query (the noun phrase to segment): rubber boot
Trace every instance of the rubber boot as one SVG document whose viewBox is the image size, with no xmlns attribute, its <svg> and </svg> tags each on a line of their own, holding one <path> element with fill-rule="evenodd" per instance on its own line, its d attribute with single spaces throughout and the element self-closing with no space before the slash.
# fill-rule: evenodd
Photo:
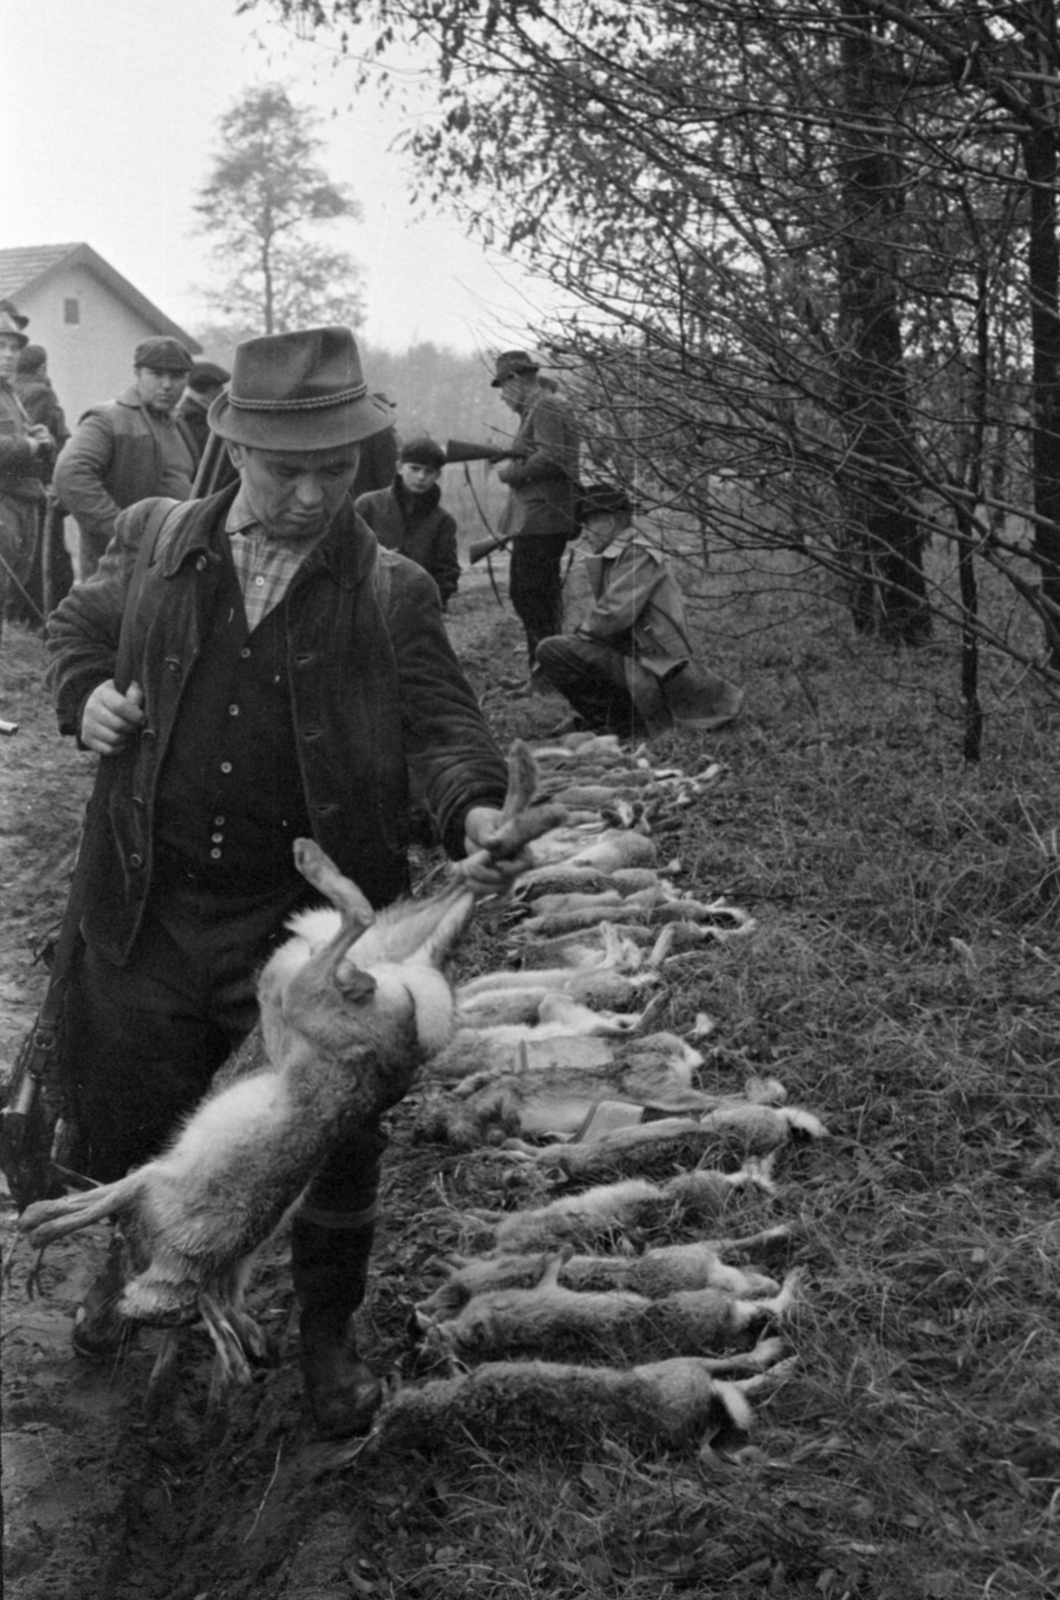
<svg viewBox="0 0 1060 1600">
<path fill-rule="evenodd" d="M 372 1219 L 351 1226 L 328 1226 L 297 1213 L 292 1223 L 292 1275 L 300 1309 L 301 1360 L 307 1401 L 320 1436 L 332 1439 L 367 1433 L 382 1400 L 382 1385 L 358 1353 L 352 1315 L 364 1299 L 374 1228 Z"/>
<path fill-rule="evenodd" d="M 125 1287 L 124 1243 L 116 1229 L 112 1229 L 107 1248 L 105 1263 L 76 1312 L 71 1341 L 75 1355 L 87 1361 L 112 1362 L 132 1350 L 139 1331 L 139 1325 L 118 1313 L 117 1306 Z"/>
</svg>

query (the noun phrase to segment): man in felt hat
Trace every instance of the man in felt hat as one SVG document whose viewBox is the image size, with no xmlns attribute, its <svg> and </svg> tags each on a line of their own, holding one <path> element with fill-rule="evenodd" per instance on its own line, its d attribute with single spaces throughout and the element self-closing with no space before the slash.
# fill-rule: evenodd
<svg viewBox="0 0 1060 1600">
<path fill-rule="evenodd" d="M 411 439 L 400 447 L 396 477 L 390 487 L 357 496 L 354 508 L 371 527 L 382 547 L 398 551 L 426 570 L 437 584 L 443 609 L 458 588 L 460 570 L 457 548 L 457 526 L 453 517 L 440 505 L 440 476 L 447 457 L 444 448 L 433 439 L 423 436 Z"/>
<path fill-rule="evenodd" d="M 73 565 L 65 541 L 65 511 L 51 486 L 56 456 L 70 436 L 63 409 L 49 377 L 46 350 L 42 346 L 30 343 L 19 353 L 14 387 L 30 423 L 45 426 L 53 442 L 54 453 L 47 453 L 41 475 L 46 495 L 39 508 L 39 521 L 33 554 L 24 584 L 25 596 L 16 599 L 13 610 L 32 625 L 38 624 L 68 591 L 73 581 Z"/>
<path fill-rule="evenodd" d="M 512 540 L 508 590 L 512 604 L 524 627 L 531 670 L 540 639 L 558 633 L 561 626 L 561 559 L 566 542 L 576 534 L 575 503 L 579 466 L 580 438 L 570 404 L 552 387 L 545 387 L 539 377 L 540 366 L 524 351 L 507 351 L 498 356 L 492 385 L 520 419 L 513 445 L 513 457 L 498 470 L 498 478 L 509 486 L 510 494 L 499 532 Z"/>
<path fill-rule="evenodd" d="M 230 380 L 231 374 L 220 364 L 209 361 L 194 361 L 187 376 L 185 388 L 176 408 L 176 418 L 183 424 L 195 447 L 196 466 L 201 459 L 209 437 L 207 414 L 210 406 Z"/>
<path fill-rule="evenodd" d="M 115 400 L 88 409 L 57 461 L 55 476 L 56 493 L 80 527 L 81 578 L 92 575 L 113 535 L 119 511 L 155 494 L 184 500 L 190 497 L 197 459 L 194 439 L 174 413 L 193 363 L 189 353 L 176 337 L 161 336 L 144 339 L 133 352 L 134 384 Z"/>
<path fill-rule="evenodd" d="M 28 321 L 6 300 L 0 310 L 0 624 L 10 596 L 16 606 L 32 560 L 45 492 L 43 482 L 54 460 L 55 443 L 45 424 L 31 422 L 16 392 L 15 381 L 18 357 L 30 342 L 22 330 Z"/>
<path fill-rule="evenodd" d="M 638 741 L 681 723 L 707 730 L 730 722 L 739 712 L 744 692 L 693 659 L 693 649 L 680 587 L 661 549 L 634 527 L 632 498 L 619 486 L 599 483 L 581 492 L 578 509 L 587 550 L 584 561 L 592 599 L 574 634 L 546 638 L 536 650 L 537 669 L 557 691 L 568 699 L 581 725 Z"/>
<path fill-rule="evenodd" d="M 292 912 L 313 897 L 292 862 L 293 839 L 310 835 L 378 907 L 409 889 L 407 851 L 410 785 L 425 798 L 438 836 L 454 859 L 484 844 L 506 793 L 506 767 L 446 637 L 436 587 L 419 567 L 380 546 L 349 500 L 362 441 L 391 424 L 390 409 L 367 393 L 355 340 L 347 328 L 329 327 L 253 339 L 237 347 L 231 384 L 211 405 L 209 425 L 227 444 L 239 481 L 204 500 L 141 503 L 119 516 L 115 538 L 92 581 L 77 585 L 50 619 L 48 632 L 59 726 L 101 757 L 79 865 L 85 872 L 84 946 L 67 1018 L 77 1042 L 76 1093 L 80 1169 L 105 1182 L 156 1152 L 256 1020 L 255 976 Z M 358 1355 L 351 1318 L 365 1292 L 383 1137 L 376 1124 L 358 1126 L 312 1181 L 292 1222 L 292 1260 L 306 1388 L 317 1426 L 328 1437 L 364 1431 L 380 1400 L 380 1385 Z M 120 1282 L 116 1267 L 91 1292 L 74 1343 L 83 1355 L 112 1353 L 120 1328 L 107 1313 Z M 483 893 L 503 888 L 514 867 L 476 867 L 473 881 Z M 140 541 L 149 541 L 150 564 L 135 566 Z"/>
</svg>

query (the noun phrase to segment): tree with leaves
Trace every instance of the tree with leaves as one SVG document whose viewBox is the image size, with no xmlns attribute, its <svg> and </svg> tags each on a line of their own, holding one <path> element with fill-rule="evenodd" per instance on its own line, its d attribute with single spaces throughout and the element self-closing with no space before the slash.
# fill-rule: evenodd
<svg viewBox="0 0 1060 1600">
<path fill-rule="evenodd" d="M 364 314 L 359 268 L 349 255 L 316 238 L 318 227 L 344 219 L 357 221 L 361 210 L 346 186 L 330 181 L 318 158 L 323 143 L 312 131 L 318 119 L 306 108 L 292 102 L 284 85 L 272 84 L 249 89 L 218 121 L 219 139 L 209 175 L 195 203 L 203 232 L 215 237 L 211 254 L 227 275 L 223 286 L 205 295 L 215 310 L 242 333 L 280 333 L 313 324 L 361 325 Z"/>
</svg>

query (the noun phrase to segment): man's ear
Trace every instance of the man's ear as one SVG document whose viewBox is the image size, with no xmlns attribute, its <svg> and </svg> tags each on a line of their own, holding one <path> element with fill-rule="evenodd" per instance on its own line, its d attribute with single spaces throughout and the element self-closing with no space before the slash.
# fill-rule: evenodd
<svg viewBox="0 0 1060 1600">
<path fill-rule="evenodd" d="M 226 447 L 230 460 L 237 470 L 240 470 L 245 463 L 246 457 L 246 451 L 245 447 L 237 443 L 230 441 L 226 441 Z"/>
</svg>

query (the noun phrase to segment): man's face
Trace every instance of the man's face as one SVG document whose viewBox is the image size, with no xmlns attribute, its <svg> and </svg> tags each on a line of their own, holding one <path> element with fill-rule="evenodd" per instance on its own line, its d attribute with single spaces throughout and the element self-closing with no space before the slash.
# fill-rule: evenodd
<svg viewBox="0 0 1060 1600">
<path fill-rule="evenodd" d="M 499 387 L 500 396 L 505 405 L 517 413 L 522 411 L 526 398 L 531 386 L 526 374 L 511 374 L 503 380 Z"/>
<path fill-rule="evenodd" d="M 187 373 L 183 371 L 158 370 L 147 367 L 137 367 L 135 371 L 136 387 L 140 400 L 151 411 L 161 415 L 170 414 L 179 399 L 185 384 Z"/>
<path fill-rule="evenodd" d="M 14 375 L 16 370 L 19 351 L 21 347 L 19 341 L 11 335 L 0 335 L 0 380 L 9 381 Z"/>
<path fill-rule="evenodd" d="M 406 489 L 413 495 L 423 495 L 428 493 L 440 479 L 440 470 L 425 464 L 411 461 L 406 461 L 399 464 L 399 474 Z"/>
<path fill-rule="evenodd" d="M 321 534 L 333 520 L 354 482 L 361 449 L 356 443 L 316 452 L 270 451 L 229 444 L 229 454 L 241 475 L 244 493 L 251 510 L 270 537 L 297 543 Z"/>
<path fill-rule="evenodd" d="M 222 391 L 224 385 L 218 384 L 212 384 L 189 391 L 189 394 L 193 394 L 204 408 L 208 408 L 213 401 Z"/>
<path fill-rule="evenodd" d="M 584 538 L 594 553 L 599 553 L 611 542 L 618 530 L 618 520 L 612 513 L 598 513 L 587 518 L 583 524 Z"/>
</svg>

